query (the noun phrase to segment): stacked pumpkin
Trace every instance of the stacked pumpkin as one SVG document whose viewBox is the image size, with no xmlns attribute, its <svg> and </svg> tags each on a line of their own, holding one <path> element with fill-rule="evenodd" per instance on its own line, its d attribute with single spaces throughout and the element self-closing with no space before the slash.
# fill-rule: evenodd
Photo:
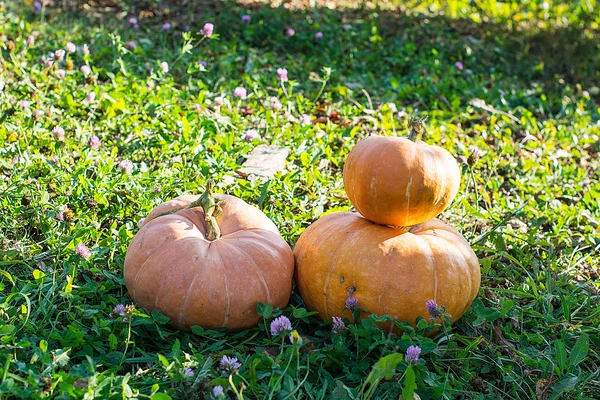
<svg viewBox="0 0 600 400">
<path fill-rule="evenodd" d="M 446 150 L 415 140 L 423 128 L 422 121 L 416 121 L 408 138 L 372 136 L 361 141 L 352 149 L 345 163 L 343 175 L 345 189 L 351 202 L 359 213 L 337 212 L 326 215 L 308 227 L 299 238 L 294 251 L 296 266 L 295 276 L 298 289 L 308 308 L 318 312 L 320 317 L 325 320 L 335 316 L 351 317 L 351 310 L 343 311 L 347 304 L 355 304 L 369 312 L 361 313 L 362 318 L 370 313 L 385 315 L 414 324 L 417 317 L 429 318 L 426 302 L 432 300 L 445 307 L 453 322 L 461 317 L 476 296 L 480 285 L 480 272 L 478 260 L 468 243 L 456 230 L 434 217 L 448 207 L 457 194 L 460 183 L 460 171 L 455 160 Z"/>
</svg>

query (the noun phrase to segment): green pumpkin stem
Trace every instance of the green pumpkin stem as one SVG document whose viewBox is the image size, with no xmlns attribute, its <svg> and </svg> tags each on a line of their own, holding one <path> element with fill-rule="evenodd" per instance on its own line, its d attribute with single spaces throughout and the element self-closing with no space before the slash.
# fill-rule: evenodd
<svg viewBox="0 0 600 400">
<path fill-rule="evenodd" d="M 428 117 L 426 116 L 422 118 L 418 118 L 412 117 L 409 120 L 409 124 L 411 128 L 410 132 L 409 133 L 408 139 L 414 142 L 417 140 L 419 135 L 425 131 L 425 127 L 424 123 L 427 119 Z"/>
</svg>

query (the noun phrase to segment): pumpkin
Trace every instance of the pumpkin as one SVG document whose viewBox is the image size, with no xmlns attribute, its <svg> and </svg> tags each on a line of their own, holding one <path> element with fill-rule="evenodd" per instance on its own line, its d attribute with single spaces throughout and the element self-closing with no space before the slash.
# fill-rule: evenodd
<svg viewBox="0 0 600 400">
<path fill-rule="evenodd" d="M 451 321 L 457 321 L 469 307 L 480 287 L 480 271 L 478 259 L 465 239 L 453 228 L 436 219 L 414 226 L 407 232 L 371 222 L 357 213 L 345 212 L 336 212 L 324 216 L 307 228 L 301 235 L 294 249 L 296 264 L 296 283 L 300 294 L 309 309 L 317 312 L 324 321 L 336 316 L 352 318 L 350 310 L 343 311 L 348 297 L 354 297 L 353 301 L 358 300 L 358 307 L 369 311 L 361 314 L 361 318 L 371 313 L 378 315 L 388 314 L 393 318 L 414 324 L 417 317 L 429 318 L 426 302 L 433 299 L 451 315 Z M 389 328 L 389 323 L 382 326 Z"/>
<path fill-rule="evenodd" d="M 381 224 L 406 228 L 424 222 L 436 216 L 449 206 L 457 194 L 460 184 L 460 170 L 454 157 L 446 150 L 437 146 L 431 146 L 423 142 L 415 142 L 417 133 L 422 127 L 419 120 L 413 127 L 409 138 L 371 136 L 357 143 L 347 157 L 343 172 L 344 186 L 349 199 L 358 212 L 371 221 Z"/>
<path fill-rule="evenodd" d="M 262 211 L 233 196 L 208 193 L 210 189 L 202 197 L 186 195 L 156 206 L 145 219 L 127 250 L 124 267 L 125 282 L 130 295 L 138 305 L 147 309 L 158 310 L 170 317 L 170 324 L 179 329 L 189 330 L 191 326 L 198 325 L 206 329 L 226 328 L 230 331 L 237 331 L 256 326 L 259 320 L 256 310 L 257 302 L 269 303 L 276 307 L 285 308 L 291 295 L 294 263 L 292 250 L 280 235 L 276 227 Z"/>
</svg>

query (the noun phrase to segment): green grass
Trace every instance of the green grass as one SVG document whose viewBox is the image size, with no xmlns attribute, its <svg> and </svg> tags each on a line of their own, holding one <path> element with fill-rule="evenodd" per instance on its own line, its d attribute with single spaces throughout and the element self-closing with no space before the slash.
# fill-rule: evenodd
<svg viewBox="0 0 600 400">
<path fill-rule="evenodd" d="M 0 5 L 0 179 L 0 397 L 5 398 L 166 398 L 208 398 L 213 386 L 223 385 L 229 398 L 238 398 L 217 364 L 222 355 L 236 356 L 242 365 L 231 379 L 246 399 L 395 399 L 410 396 L 413 381 L 420 398 L 509 399 L 600 399 L 600 181 L 600 88 L 599 14 L 597 2 L 530 2 L 463 1 L 403 3 L 402 7 L 351 4 L 331 10 L 321 6 L 277 8 L 259 4 L 162 2 L 146 0 L 91 3 L 56 1 L 39 12 L 17 0 Z M 440 217 L 463 233 L 481 260 L 482 288 L 471 309 L 453 326 L 426 337 L 432 326 L 425 323 L 398 336 L 381 331 L 373 317 L 333 335 L 330 324 L 310 315 L 296 292 L 286 310 L 260 309 L 264 319 L 259 327 L 233 335 L 200 329 L 188 334 L 168 328 L 164 315 L 140 308 L 124 319 L 110 316 L 116 304 L 132 305 L 122 278 L 124 255 L 139 222 L 155 205 L 181 194 L 199 193 L 208 178 L 216 179 L 219 192 L 233 194 L 262 209 L 274 222 L 292 247 L 304 229 L 326 211 L 350 209 L 340 178 L 345 158 L 355 143 L 369 134 L 406 135 L 406 120 L 389 111 L 389 101 L 410 115 L 429 116 L 425 142 L 441 145 L 457 156 L 470 156 L 470 146 L 477 146 L 484 155 L 473 169 L 464 165 L 460 195 Z M 266 182 L 234 178 L 245 155 L 260 143 L 290 146 L 287 169 Z M 62 79 L 39 60 L 69 43 L 88 44 L 91 54 L 67 53 L 75 68 Z M 287 315 L 303 339 L 301 348 L 284 338 L 265 335 L 272 316 Z M 400 359 L 411 344 L 422 347 L 421 361 L 413 366 Z M 217 35 L 197 42 L 204 22 L 214 22 Z M 276 68 L 287 67 L 291 81 L 282 86 L 276 79 Z M 83 259 L 74 249 L 81 242 L 92 250 L 91 258 Z M 245 101 L 232 97 L 237 85 L 248 89 Z M 57 140 L 51 131 L 56 125 L 65 129 L 65 140 Z M 117 166 L 126 159 L 135 165 L 130 175 Z M 244 140 L 248 129 L 257 129 L 262 139 Z M 274 95 L 284 105 L 279 111 L 267 105 Z M 324 123 L 301 124 L 303 113 Z M 134 30 L 126 20 L 135 14 L 141 27 Z M 96 150 L 87 143 L 93 134 L 102 142 Z M 473 99 L 482 99 L 493 111 L 472 105 Z M 87 79 L 79 69 L 85 63 L 93 69 Z M 296 29 L 293 38 L 282 35 L 286 26 Z M 243 14 L 252 14 L 251 24 L 240 23 Z M 30 34 L 36 38 L 32 48 L 24 44 Z M 171 65 L 168 73 L 161 72 L 160 61 Z M 192 29 L 189 37 L 180 32 L 187 23 Z M 227 100 L 219 109 L 214 103 L 219 96 Z M 184 368 L 192 368 L 195 377 L 185 377 Z M 20 106 L 22 99 L 31 102 L 28 111 Z M 160 29 L 164 22 L 173 24 L 169 32 Z M 92 90 L 97 96 L 91 103 L 85 99 Z"/>
</svg>

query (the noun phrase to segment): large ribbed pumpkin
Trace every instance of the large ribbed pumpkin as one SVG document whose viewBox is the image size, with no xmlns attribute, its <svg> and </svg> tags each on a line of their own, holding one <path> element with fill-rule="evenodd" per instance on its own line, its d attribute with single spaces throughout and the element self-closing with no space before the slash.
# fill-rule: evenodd
<svg viewBox="0 0 600 400">
<path fill-rule="evenodd" d="M 450 153 L 442 148 L 406 138 L 375 136 L 371 136 L 357 143 L 347 157 L 343 173 L 344 187 L 349 199 L 355 208 L 366 218 L 376 223 L 399 227 L 409 227 L 429 220 L 435 217 L 448 207 L 455 197 L 460 185 L 460 172 L 457 163 Z"/>
<path fill-rule="evenodd" d="M 221 236 L 213 241 L 207 239 L 207 221 L 202 207 L 186 208 L 199 196 L 181 196 L 160 205 L 153 209 L 128 247 L 124 267 L 125 282 L 131 296 L 141 307 L 158 310 L 170 317 L 172 326 L 186 330 L 195 325 L 207 328 L 227 328 L 231 331 L 237 331 L 256 326 L 259 320 L 256 310 L 257 302 L 269 303 L 276 307 L 285 308 L 291 295 L 294 263 L 292 250 L 280 235 L 275 225 L 258 209 L 233 196 L 215 194 L 213 198 L 221 204 L 222 212 L 216 219 Z"/>
<path fill-rule="evenodd" d="M 339 212 L 326 215 L 308 227 L 299 238 L 294 251 L 296 262 L 296 283 L 302 298 L 310 310 L 317 311 L 324 321 L 336 315 L 352 318 L 349 310 L 342 313 L 346 300 L 350 295 L 358 299 L 358 306 L 378 315 L 387 314 L 394 318 L 414 324 L 418 316 L 429 318 L 426 302 L 431 299 L 444 306 L 454 321 L 461 317 L 477 294 L 480 284 L 480 267 L 476 256 L 465 239 L 454 229 L 436 219 L 415 226 L 408 232 L 373 223 L 356 213 Z M 361 317 L 368 315 L 362 312 Z"/>
</svg>

